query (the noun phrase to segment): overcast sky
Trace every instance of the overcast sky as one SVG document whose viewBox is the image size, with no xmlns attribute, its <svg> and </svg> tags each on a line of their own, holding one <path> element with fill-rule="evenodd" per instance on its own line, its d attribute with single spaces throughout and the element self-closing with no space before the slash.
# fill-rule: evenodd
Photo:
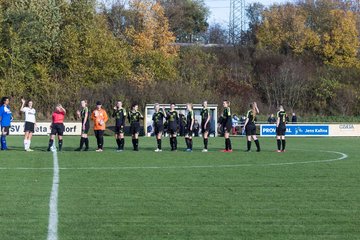
<svg viewBox="0 0 360 240">
<path fill-rule="evenodd" d="M 210 24 L 219 23 L 223 25 L 228 25 L 229 20 L 230 6 L 230 0 L 204 0 L 205 3 L 209 8 L 211 12 L 210 19 L 209 17 L 209 22 Z M 251 3 L 257 2 L 261 3 L 266 6 L 268 6 L 275 3 L 283 3 L 291 1 L 292 0 L 245 0 L 247 5 Z"/>
</svg>

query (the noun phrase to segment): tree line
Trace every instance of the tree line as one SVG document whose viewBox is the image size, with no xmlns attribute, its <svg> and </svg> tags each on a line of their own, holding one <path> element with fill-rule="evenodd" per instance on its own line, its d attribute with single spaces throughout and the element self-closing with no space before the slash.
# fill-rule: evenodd
<svg viewBox="0 0 360 240">
<path fill-rule="evenodd" d="M 21 106 L 20 97 L 33 100 L 41 118 L 48 118 L 56 103 L 62 103 L 73 117 L 81 99 L 88 99 L 91 106 L 98 100 L 103 102 L 105 107 L 111 109 L 117 100 L 122 100 L 127 107 L 136 102 L 142 106 L 149 102 L 177 103 L 207 101 L 221 104 L 223 99 L 230 99 L 234 112 L 245 112 L 250 102 L 257 101 L 261 110 L 265 113 L 273 112 L 278 105 L 282 104 L 291 110 L 310 115 L 358 115 L 360 96 L 359 32 L 360 26 L 358 6 L 351 1 L 332 0 L 302 1 L 266 7 L 258 3 L 249 5 L 247 11 L 249 26 L 236 45 L 227 45 L 226 29 L 219 25 L 210 26 L 207 22 L 209 11 L 202 0 L 130 0 L 127 5 L 121 0 L 108 2 L 92 0 L 0 0 L 0 95 L 12 97 L 12 108 L 16 110 Z M 198 41 L 222 44 L 211 48 L 194 45 L 179 48 L 177 42 L 193 43 Z"/>
</svg>

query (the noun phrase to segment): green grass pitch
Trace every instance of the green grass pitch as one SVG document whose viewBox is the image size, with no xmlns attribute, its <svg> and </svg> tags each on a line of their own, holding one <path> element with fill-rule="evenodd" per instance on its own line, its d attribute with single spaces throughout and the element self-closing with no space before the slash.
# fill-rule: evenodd
<svg viewBox="0 0 360 240">
<path fill-rule="evenodd" d="M 156 142 L 154 138 L 140 138 L 140 152 L 131 152 L 131 140 L 126 137 L 126 151 L 121 153 L 114 152 L 115 140 L 108 136 L 105 140 L 105 152 L 95 153 L 95 137 L 90 137 L 91 152 L 74 152 L 80 137 L 64 137 L 64 152 L 58 153 L 60 172 L 58 207 L 58 234 L 60 240 L 165 239 L 261 239 L 305 240 L 360 239 L 360 175 L 359 138 L 287 138 L 287 153 L 275 153 L 276 141 L 272 138 L 260 138 L 262 152 L 245 153 L 245 138 L 232 138 L 234 153 L 221 153 L 224 143 L 223 138 L 209 138 L 209 153 L 202 153 L 202 138 L 194 139 L 194 153 L 183 152 L 185 145 L 183 138 L 179 138 L 179 152 L 169 152 L 169 139 L 163 139 L 164 153 L 154 153 Z M 8 136 L 8 144 L 12 150 L 0 153 L 0 239 L 46 240 L 49 215 L 49 203 L 53 174 L 53 154 L 45 151 L 48 139 L 44 137 L 34 137 L 32 145 L 35 152 L 23 152 L 21 137 Z M 343 156 L 339 153 L 347 154 L 347 159 L 332 161 Z"/>
</svg>

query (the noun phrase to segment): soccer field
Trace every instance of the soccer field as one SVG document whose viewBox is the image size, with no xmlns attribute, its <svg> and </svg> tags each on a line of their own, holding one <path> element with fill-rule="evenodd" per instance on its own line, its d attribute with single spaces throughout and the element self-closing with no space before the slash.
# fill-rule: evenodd
<svg viewBox="0 0 360 240">
<path fill-rule="evenodd" d="M 114 152 L 115 142 L 112 137 L 105 138 L 105 152 L 73 152 L 78 145 L 79 137 L 64 137 L 64 151 L 56 154 L 45 152 L 48 140 L 44 137 L 34 137 L 32 147 L 36 152 L 23 152 L 21 137 L 8 136 L 8 144 L 12 150 L 0 153 L 0 240 L 15 239 L 48 239 L 49 206 L 54 177 L 54 155 L 58 157 L 59 169 L 58 198 L 51 201 L 57 203 L 57 231 L 51 236 L 62 240 L 117 239 L 264 239 L 317 239 L 360 239 L 360 175 L 359 138 L 287 138 L 287 153 L 275 153 L 276 141 L 272 138 L 260 138 L 262 152 L 244 152 L 246 143 L 245 138 L 232 138 L 234 153 L 221 153 L 224 143 L 223 138 L 209 138 L 209 153 L 202 153 L 202 138 L 194 139 L 194 152 L 188 153 L 181 151 L 186 147 L 183 139 L 179 137 L 179 152 L 169 152 L 169 139 L 163 139 L 164 153 L 155 153 L 156 142 L 154 138 L 140 138 L 140 152 L 131 151 L 131 139 L 126 138 L 125 151 L 121 153 Z M 95 138 L 90 136 L 90 144 L 95 151 Z"/>
</svg>

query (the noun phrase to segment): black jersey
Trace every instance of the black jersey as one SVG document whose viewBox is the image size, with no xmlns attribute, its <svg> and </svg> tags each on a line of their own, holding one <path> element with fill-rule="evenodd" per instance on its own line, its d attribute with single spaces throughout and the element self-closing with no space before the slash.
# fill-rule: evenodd
<svg viewBox="0 0 360 240">
<path fill-rule="evenodd" d="M 191 124 L 194 118 L 194 113 L 192 109 L 190 112 L 189 110 L 186 118 L 186 124 L 189 129 L 191 126 Z"/>
<path fill-rule="evenodd" d="M 279 124 L 279 126 L 285 126 L 286 124 L 286 112 L 284 111 L 278 111 L 277 114 L 277 118 L 278 118 L 280 119 Z"/>
<path fill-rule="evenodd" d="M 143 120 L 143 118 L 142 114 L 138 111 L 135 112 L 131 111 L 130 110 L 128 117 L 128 121 L 129 119 L 130 124 L 139 123 L 142 118 Z"/>
<path fill-rule="evenodd" d="M 229 107 L 226 108 L 225 107 L 223 112 L 222 119 L 222 124 L 225 125 L 232 125 L 232 122 L 231 111 Z"/>
<path fill-rule="evenodd" d="M 127 114 L 126 115 L 126 110 L 123 108 L 119 108 L 121 109 L 117 109 L 113 111 L 112 117 L 114 117 L 116 122 L 116 126 L 123 126 L 125 125 L 125 121 Z"/>
<path fill-rule="evenodd" d="M 163 120 L 165 116 L 163 112 L 159 111 L 160 112 L 155 112 L 152 117 L 152 119 L 154 123 L 155 126 L 162 126 L 163 124 Z"/>
<path fill-rule="evenodd" d="M 255 123 L 255 119 L 253 110 L 249 110 L 246 115 L 246 116 L 248 119 L 248 124 L 254 124 Z"/>
<path fill-rule="evenodd" d="M 203 108 L 201 111 L 201 115 L 203 125 L 207 120 L 209 116 L 209 110 L 208 108 Z"/>
<path fill-rule="evenodd" d="M 177 111 L 171 111 L 167 112 L 167 118 L 169 126 L 177 126 L 179 123 L 179 117 Z"/>
<path fill-rule="evenodd" d="M 89 124 L 89 118 L 90 120 L 89 111 L 87 107 L 86 107 L 81 110 L 81 114 L 82 124 Z M 86 114 L 88 114 L 87 120 L 88 121 L 84 122 Z"/>
</svg>

